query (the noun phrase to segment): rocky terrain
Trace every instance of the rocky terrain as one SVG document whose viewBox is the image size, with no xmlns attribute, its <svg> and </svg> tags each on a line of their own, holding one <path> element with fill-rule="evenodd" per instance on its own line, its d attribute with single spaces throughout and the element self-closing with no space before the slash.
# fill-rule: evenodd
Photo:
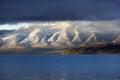
<svg viewBox="0 0 120 80">
<path fill-rule="evenodd" d="M 38 52 L 45 51 L 49 51 L 49 49 L 54 50 L 52 49 L 63 50 L 68 49 L 68 50 L 63 53 L 81 53 L 79 54 L 86 53 L 117 53 L 119 52 L 120 34 L 119 21 L 114 21 L 114 20 L 112 21 L 62 21 L 44 22 L 39 22 L 27 23 L 23 27 L 22 23 L 21 26 L 20 26 L 20 22 L 19 25 L 20 27 L 18 28 L 14 30 L 9 30 L 11 31 L 4 30 L 0 31 L 0 51 L 1 53 L 5 51 L 7 51 L 9 54 L 10 52 L 8 51 L 13 51 L 16 50 L 16 52 L 22 51 L 26 52 L 33 52 L 34 50 Z M 11 25 L 9 24 L 8 24 L 9 26 Z M 73 49 L 69 49 L 70 48 L 71 48 Z M 45 50 L 40 50 L 43 49 Z M 17 27 L 17 24 L 16 25 Z M 22 49 L 24 50 L 21 50 Z"/>
<path fill-rule="evenodd" d="M 68 49 L 62 52 L 64 53 L 61 54 L 120 54 L 120 43 L 104 43 L 100 44 L 96 44 L 88 46 L 75 47 Z"/>
</svg>

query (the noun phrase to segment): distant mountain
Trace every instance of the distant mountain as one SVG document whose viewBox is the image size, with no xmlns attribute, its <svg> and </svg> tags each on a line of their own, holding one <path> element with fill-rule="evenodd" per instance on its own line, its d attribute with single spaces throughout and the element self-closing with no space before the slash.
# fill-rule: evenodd
<svg viewBox="0 0 120 80">
<path fill-rule="evenodd" d="M 59 21 L 57 22 L 44 22 L 31 24 L 30 26 L 26 27 L 22 27 L 13 31 L 14 30 L 8 31 L 6 30 L 0 31 L 0 35 L 3 36 L 0 38 L 1 40 L 1 48 L 43 48 L 64 47 L 62 48 L 66 47 L 83 46 L 87 46 L 97 44 L 116 42 L 120 42 L 120 33 L 118 29 L 111 29 L 111 27 L 106 27 L 105 28 L 106 24 L 98 23 L 96 24 L 99 25 L 100 26 L 96 26 L 95 27 L 96 23 L 93 27 L 93 22 L 77 21 L 79 22 L 72 21 L 74 22 L 66 21 Z M 109 24 L 111 23 L 106 22 Z"/>
</svg>

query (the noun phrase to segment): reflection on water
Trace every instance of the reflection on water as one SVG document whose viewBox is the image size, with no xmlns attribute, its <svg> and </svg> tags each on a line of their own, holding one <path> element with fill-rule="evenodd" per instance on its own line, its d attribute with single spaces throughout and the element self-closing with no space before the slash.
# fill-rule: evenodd
<svg viewBox="0 0 120 80">
<path fill-rule="evenodd" d="M 14 74 L 5 74 L 0 76 L 0 80 L 120 80 L 120 74 L 118 73 L 72 73 L 58 72 L 55 72 L 51 73 L 36 73 L 22 74 L 16 74 L 18 73 Z"/>
<path fill-rule="evenodd" d="M 5 56 L 0 56 L 0 80 L 120 80 L 120 56 L 118 55 L 81 55 L 69 55 L 65 56 L 61 55 L 6 55 L 8 56 L 3 55 Z"/>
</svg>

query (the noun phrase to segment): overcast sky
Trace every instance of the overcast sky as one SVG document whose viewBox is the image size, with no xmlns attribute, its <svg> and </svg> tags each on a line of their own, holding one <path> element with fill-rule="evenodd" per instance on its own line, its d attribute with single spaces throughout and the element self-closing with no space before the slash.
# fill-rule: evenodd
<svg viewBox="0 0 120 80">
<path fill-rule="evenodd" d="M 57 20 L 107 20 L 120 19 L 120 0 L 0 0 L 0 22 L 4 22 L 27 21 L 38 21 L 42 20 L 45 21 L 50 20 L 48 21 Z"/>
</svg>

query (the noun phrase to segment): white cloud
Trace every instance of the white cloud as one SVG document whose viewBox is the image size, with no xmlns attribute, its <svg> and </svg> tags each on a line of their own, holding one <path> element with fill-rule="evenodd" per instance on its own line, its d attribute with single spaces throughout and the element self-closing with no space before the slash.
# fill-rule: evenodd
<svg viewBox="0 0 120 80">
<path fill-rule="evenodd" d="M 78 31 L 91 32 L 100 32 L 104 33 L 109 32 L 113 32 L 120 33 L 120 20 L 112 20 L 110 21 L 56 21 L 42 22 L 36 22 L 22 23 L 10 24 L 6 24 L 0 25 L 0 29 L 16 29 L 22 27 L 28 28 L 29 27 L 40 27 L 42 28 L 47 27 L 51 27 L 51 29 L 62 29 L 66 27 L 68 27 L 71 32 L 72 28 L 76 27 L 80 30 Z"/>
</svg>

